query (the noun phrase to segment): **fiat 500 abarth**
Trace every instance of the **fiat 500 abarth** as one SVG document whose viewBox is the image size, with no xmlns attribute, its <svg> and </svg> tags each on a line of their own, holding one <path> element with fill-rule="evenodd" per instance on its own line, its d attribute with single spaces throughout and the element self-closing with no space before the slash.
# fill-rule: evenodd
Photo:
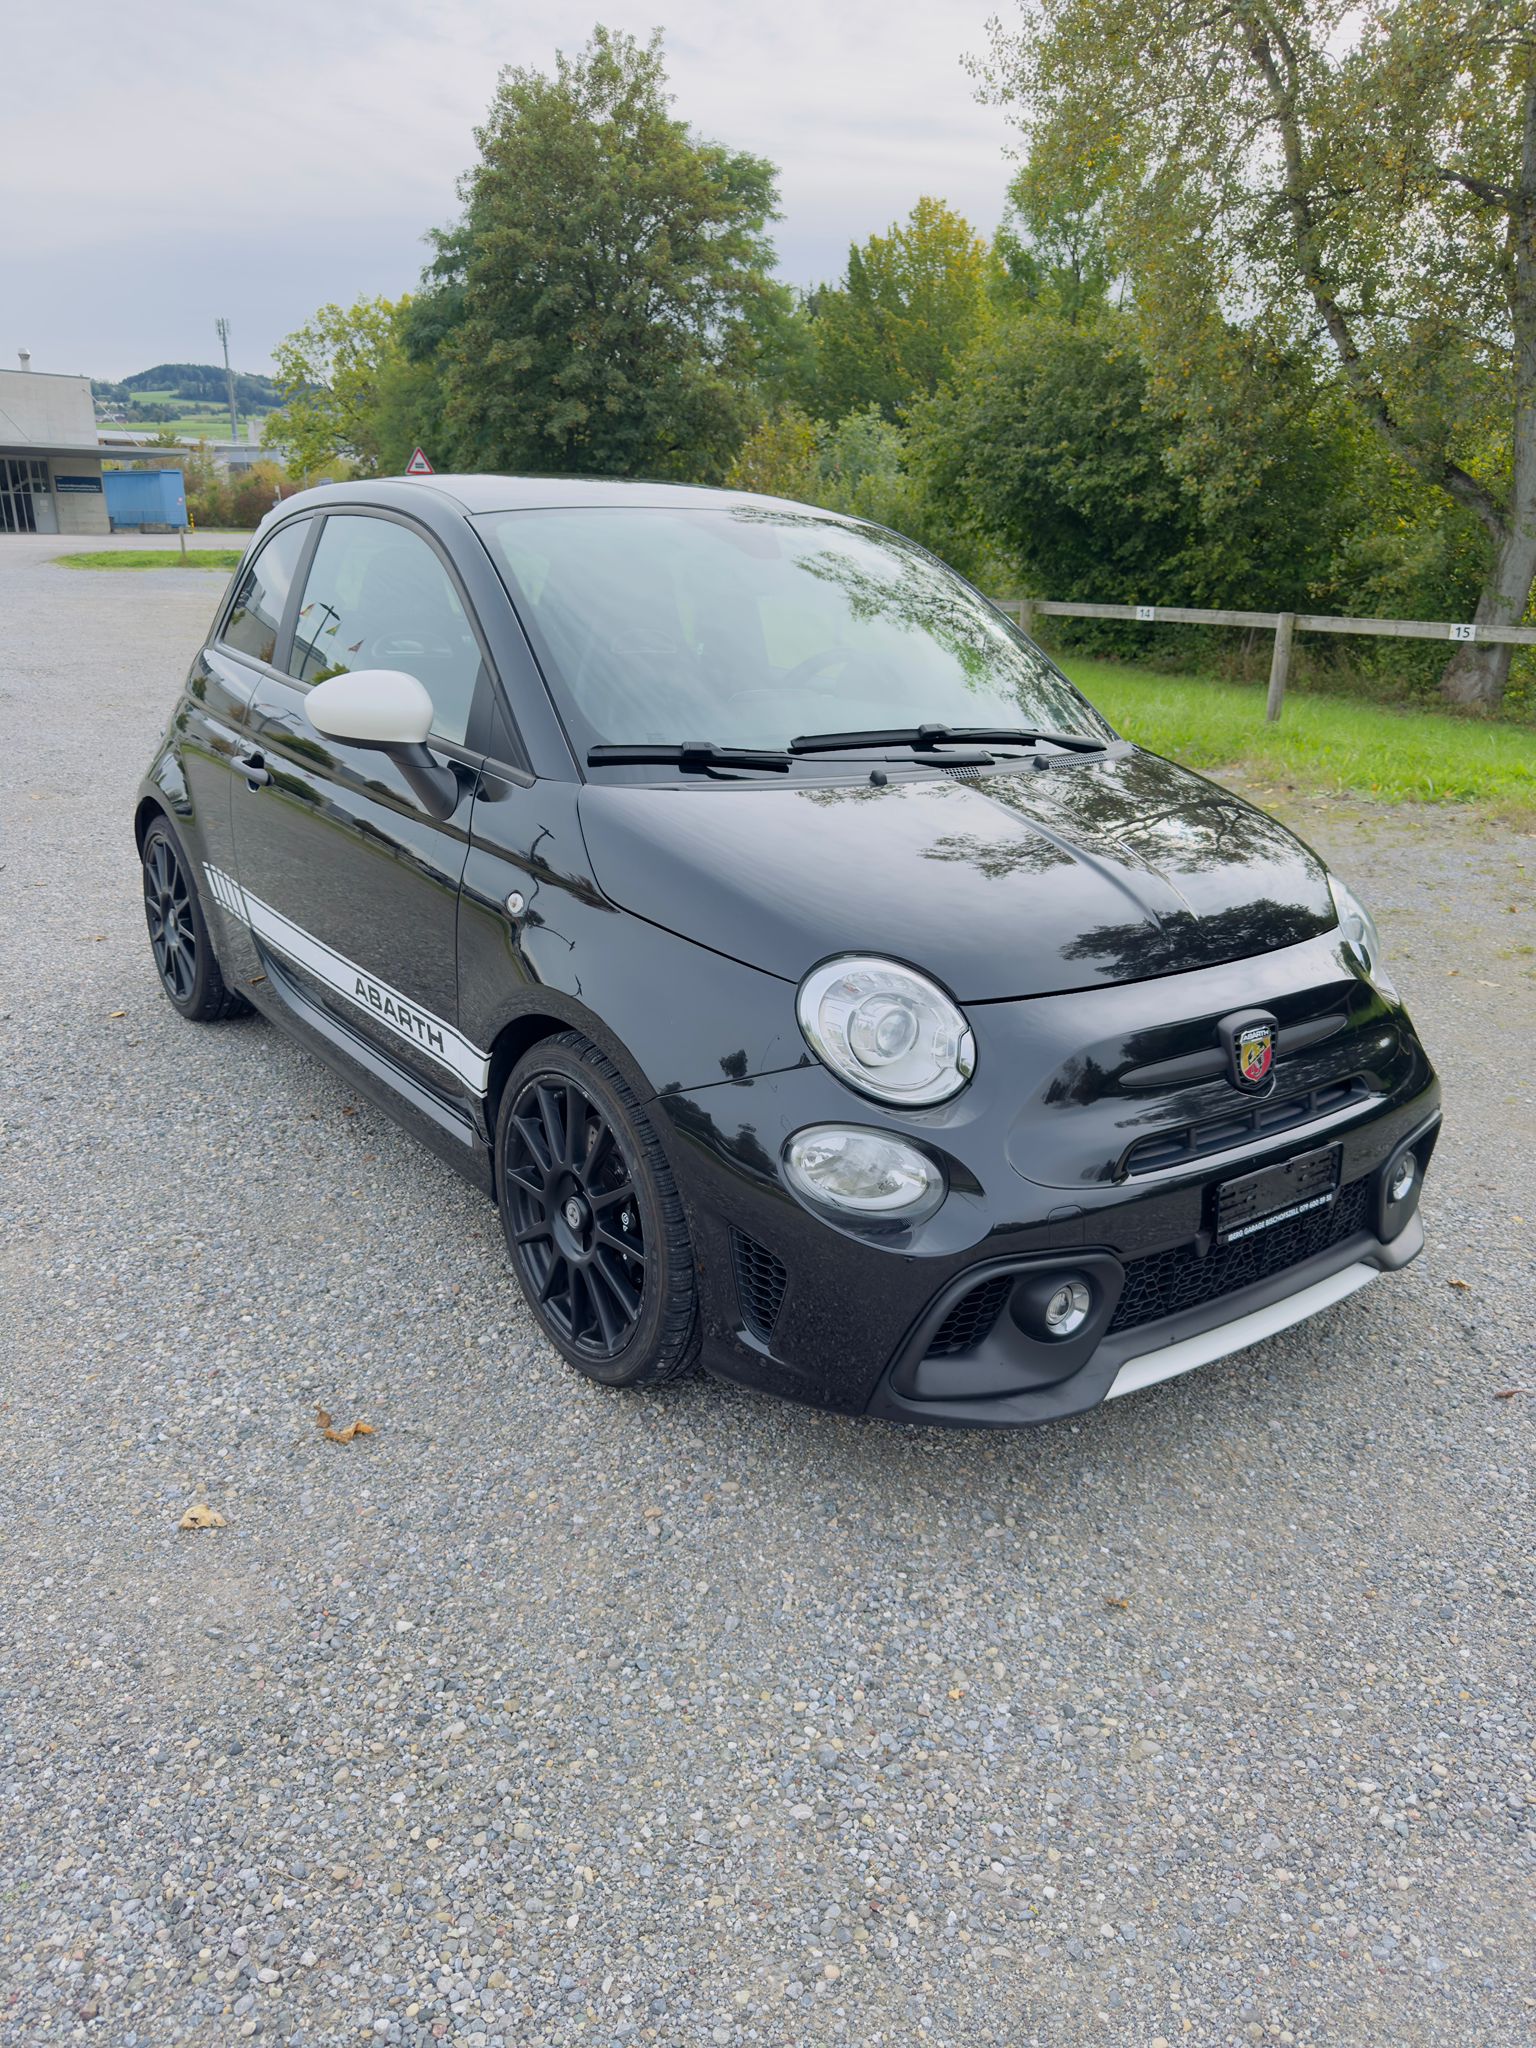
<svg viewBox="0 0 1536 2048">
<path fill-rule="evenodd" d="M 512 1263 L 535 1319 L 571 1365 L 613 1387 L 658 1382 L 701 1364 L 726 1378 L 845 1412 L 954 1424 L 1014 1425 L 1067 1415 L 1250 1344 L 1406 1264 L 1422 1246 L 1418 1196 L 1439 1125 L 1439 1089 L 1360 903 L 1296 837 L 1227 791 L 1125 741 L 1005 616 L 932 556 L 896 534 L 795 503 L 674 486 L 464 476 L 326 487 L 291 498 L 262 525 L 189 675 L 136 802 L 149 934 L 166 995 L 185 1018 L 215 1019 L 255 1004 L 458 1167 L 500 1206 Z"/>
</svg>

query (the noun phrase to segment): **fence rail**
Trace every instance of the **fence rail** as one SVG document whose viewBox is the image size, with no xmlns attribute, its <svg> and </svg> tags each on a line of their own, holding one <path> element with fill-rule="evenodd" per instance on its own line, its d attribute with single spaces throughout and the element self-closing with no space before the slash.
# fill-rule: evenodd
<svg viewBox="0 0 1536 2048">
<path fill-rule="evenodd" d="M 1274 639 L 1266 712 L 1268 723 L 1279 719 L 1288 679 L 1294 635 L 1299 631 L 1447 641 L 1452 644 L 1483 643 L 1536 646 L 1536 627 L 1510 627 L 1472 623 L 1379 619 L 1291 613 L 1206 610 L 1176 606 L 1102 604 L 1015 598 L 999 600 L 999 608 L 1017 618 L 1024 631 L 1030 632 L 1038 615 L 1113 620 L 1145 624 L 1187 624 L 1244 628 L 1272 632 Z"/>
</svg>

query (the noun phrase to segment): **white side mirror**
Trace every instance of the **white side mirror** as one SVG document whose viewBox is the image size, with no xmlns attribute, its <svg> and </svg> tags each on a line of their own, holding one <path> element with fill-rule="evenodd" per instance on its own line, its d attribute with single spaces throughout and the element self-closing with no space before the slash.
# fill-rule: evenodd
<svg viewBox="0 0 1536 2048">
<path fill-rule="evenodd" d="M 429 735 L 433 714 L 432 700 L 420 681 L 401 670 L 369 669 L 336 675 L 312 686 L 304 701 L 304 712 L 321 735 L 357 745 L 378 747 L 421 746 Z"/>
</svg>

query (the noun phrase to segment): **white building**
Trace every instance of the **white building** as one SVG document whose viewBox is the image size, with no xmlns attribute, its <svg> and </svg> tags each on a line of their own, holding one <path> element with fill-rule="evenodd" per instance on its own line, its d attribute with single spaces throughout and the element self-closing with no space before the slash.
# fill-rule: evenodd
<svg viewBox="0 0 1536 2048">
<path fill-rule="evenodd" d="M 28 352 L 22 351 L 20 370 L 0 370 L 0 537 L 10 533 L 107 534 L 109 525 L 102 475 L 101 451 L 89 377 L 32 372 Z"/>
</svg>

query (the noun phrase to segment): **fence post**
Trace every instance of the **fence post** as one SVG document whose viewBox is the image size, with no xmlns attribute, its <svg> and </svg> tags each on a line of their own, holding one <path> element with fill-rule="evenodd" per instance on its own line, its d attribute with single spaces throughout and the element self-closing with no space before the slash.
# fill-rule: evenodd
<svg viewBox="0 0 1536 2048">
<path fill-rule="evenodd" d="M 1281 714 L 1289 671 L 1296 614 L 1282 611 L 1277 618 L 1266 706 L 1266 722 L 1277 722 Z"/>
<path fill-rule="evenodd" d="M 1034 638 L 1035 604 L 1033 600 L 1025 598 L 1019 602 L 1018 622 L 1022 631 L 1027 637 Z"/>
</svg>

